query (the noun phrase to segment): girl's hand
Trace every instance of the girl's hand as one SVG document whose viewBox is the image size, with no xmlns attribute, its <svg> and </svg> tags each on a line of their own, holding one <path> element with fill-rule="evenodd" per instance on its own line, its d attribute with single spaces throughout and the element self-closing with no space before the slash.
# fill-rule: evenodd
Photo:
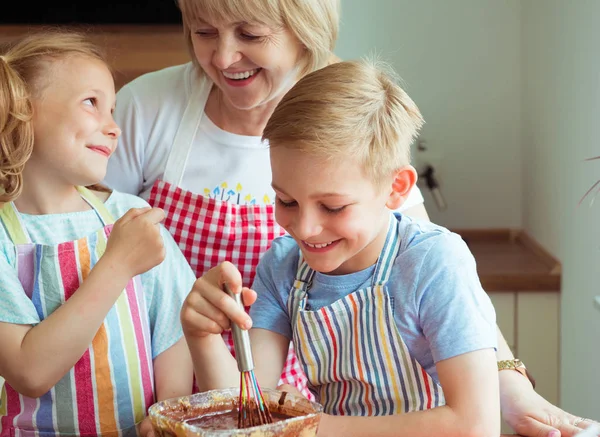
<svg viewBox="0 0 600 437">
<path fill-rule="evenodd" d="M 164 210 L 157 208 L 132 208 L 114 224 L 112 231 L 108 240 L 105 256 L 111 260 L 116 270 L 122 272 L 126 277 L 131 278 L 147 271 L 164 261 L 165 253 L 163 241 L 158 224 L 165 218 Z"/>
<path fill-rule="evenodd" d="M 199 337 L 206 337 L 213 334 L 220 334 L 225 330 L 230 328 L 230 323 L 234 322 L 243 329 L 249 329 L 252 324 L 251 317 L 222 289 L 225 282 L 233 293 L 241 293 L 244 305 L 249 306 L 256 301 L 256 294 L 253 290 L 242 287 L 242 281 L 240 272 L 231 262 L 225 262 L 208 271 L 205 275 L 197 279 L 192 289 L 188 295 L 182 307 L 181 314 L 181 321 L 184 332 L 188 335 Z"/>
<path fill-rule="evenodd" d="M 142 422 L 138 425 L 138 435 L 141 437 L 154 437 L 155 435 L 153 427 L 149 417 L 147 415 Z"/>
</svg>

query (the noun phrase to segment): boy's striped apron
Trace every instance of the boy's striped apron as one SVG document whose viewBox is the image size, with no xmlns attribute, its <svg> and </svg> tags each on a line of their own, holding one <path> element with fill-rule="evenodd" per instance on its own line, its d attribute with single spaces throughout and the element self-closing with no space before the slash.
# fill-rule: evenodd
<svg viewBox="0 0 600 437">
<path fill-rule="evenodd" d="M 389 415 L 437 407 L 445 403 L 441 387 L 432 379 L 412 356 L 402 339 L 394 319 L 393 306 L 386 284 L 389 278 L 400 247 L 399 224 L 396 219 L 391 219 L 387 237 L 375 269 L 371 286 L 354 292 L 328 306 L 312 311 L 308 309 L 307 299 L 314 272 L 300 255 L 298 273 L 288 301 L 288 309 L 293 319 L 293 339 L 299 359 L 307 375 L 309 387 L 328 414 L 366 416 Z"/>
<path fill-rule="evenodd" d="M 109 312 L 89 348 L 74 366 L 50 391 L 36 399 L 20 395 L 7 382 L 2 393 L 2 407 L 0 425 L 0 436 L 61 436 L 65 435 L 98 436 L 136 435 L 135 425 L 144 419 L 148 407 L 153 403 L 153 373 L 149 321 L 139 276 L 130 281 Z M 18 276 L 27 296 L 31 299 L 41 320 L 45 319 L 75 293 L 104 252 L 114 221 L 104 204 L 88 190 L 80 187 L 81 195 L 95 210 L 105 226 L 95 233 L 83 238 L 51 246 L 32 243 L 13 203 L 7 204 L 0 212 L 0 218 L 16 247 Z"/>
<path fill-rule="evenodd" d="M 202 276 L 212 268 L 225 261 L 230 261 L 238 268 L 242 276 L 243 286 L 251 287 L 255 274 L 255 270 L 260 258 L 269 248 L 274 238 L 284 235 L 285 231 L 275 222 L 274 205 L 270 204 L 239 205 L 234 202 L 214 199 L 180 188 L 190 151 L 196 137 L 196 133 L 201 120 L 205 115 L 204 108 L 213 84 L 197 74 L 188 103 L 169 154 L 162 180 L 157 180 L 152 187 L 148 202 L 155 207 L 162 208 L 166 214 L 164 225 L 173 236 L 197 277 Z M 295 355 L 291 344 L 279 384 L 293 384 L 306 396 L 312 399 L 312 395 L 306 388 L 306 379 Z M 231 331 L 224 331 L 222 335 L 231 353 L 235 355 L 233 339 Z"/>
</svg>

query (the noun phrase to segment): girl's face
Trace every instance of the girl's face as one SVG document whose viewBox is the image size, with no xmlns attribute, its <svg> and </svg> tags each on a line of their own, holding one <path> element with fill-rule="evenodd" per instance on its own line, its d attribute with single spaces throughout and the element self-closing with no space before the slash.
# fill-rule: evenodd
<svg viewBox="0 0 600 437">
<path fill-rule="evenodd" d="M 198 20 L 191 26 L 192 42 L 196 58 L 205 72 L 221 91 L 223 96 L 234 108 L 243 110 L 252 109 L 273 101 L 277 103 L 298 79 L 302 49 L 300 42 L 285 28 L 274 28 L 258 23 L 230 22 L 209 23 Z"/>
<path fill-rule="evenodd" d="M 75 56 L 54 62 L 45 73 L 49 79 L 44 80 L 44 87 L 33 101 L 34 113 L 34 149 L 27 167 L 34 169 L 36 174 L 45 174 L 49 177 L 63 179 L 67 184 L 78 185 L 88 185 L 100 182 L 104 179 L 109 158 L 117 146 L 117 140 L 121 133 L 112 116 L 115 104 L 115 90 L 113 78 L 106 65 L 98 60 L 81 56 Z"/>
</svg>

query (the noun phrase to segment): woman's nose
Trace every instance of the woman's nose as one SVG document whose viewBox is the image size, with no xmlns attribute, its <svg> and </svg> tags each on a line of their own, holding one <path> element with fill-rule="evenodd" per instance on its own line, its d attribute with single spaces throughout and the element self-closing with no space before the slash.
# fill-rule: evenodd
<svg viewBox="0 0 600 437">
<path fill-rule="evenodd" d="M 239 51 L 237 43 L 233 37 L 221 36 L 218 40 L 213 55 L 213 63 L 215 67 L 221 70 L 225 70 L 243 58 Z"/>
</svg>

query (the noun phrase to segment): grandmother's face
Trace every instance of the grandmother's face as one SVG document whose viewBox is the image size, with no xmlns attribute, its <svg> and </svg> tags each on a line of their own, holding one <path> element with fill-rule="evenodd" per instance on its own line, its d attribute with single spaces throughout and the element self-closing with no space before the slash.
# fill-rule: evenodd
<svg viewBox="0 0 600 437">
<path fill-rule="evenodd" d="M 209 23 L 198 20 L 191 27 L 192 41 L 196 58 L 205 72 L 220 89 L 229 103 L 238 109 L 252 109 L 267 103 L 277 103 L 299 78 L 298 74 L 301 68 L 301 56 L 303 48 L 299 41 L 285 28 L 272 28 L 260 23 L 221 22 Z"/>
</svg>

